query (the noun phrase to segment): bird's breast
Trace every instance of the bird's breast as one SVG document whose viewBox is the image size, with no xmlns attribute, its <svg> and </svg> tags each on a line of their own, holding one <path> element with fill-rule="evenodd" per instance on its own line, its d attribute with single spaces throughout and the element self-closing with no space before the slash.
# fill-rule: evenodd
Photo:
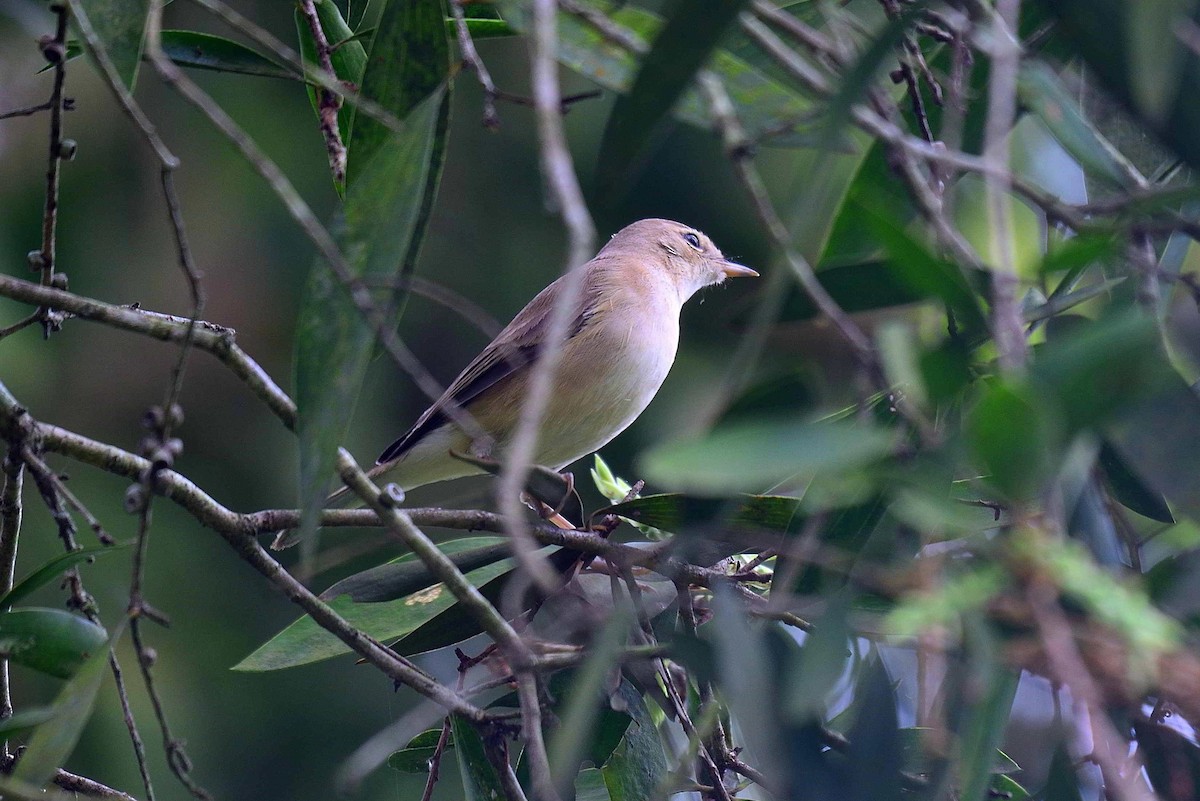
<svg viewBox="0 0 1200 801">
<path fill-rule="evenodd" d="M 674 309 L 653 309 L 616 306 L 601 312 L 603 316 L 565 344 L 550 405 L 552 412 L 545 417 L 538 448 L 539 462 L 559 468 L 600 448 L 631 424 L 653 399 L 673 364 L 678 342 L 678 311 Z"/>
</svg>

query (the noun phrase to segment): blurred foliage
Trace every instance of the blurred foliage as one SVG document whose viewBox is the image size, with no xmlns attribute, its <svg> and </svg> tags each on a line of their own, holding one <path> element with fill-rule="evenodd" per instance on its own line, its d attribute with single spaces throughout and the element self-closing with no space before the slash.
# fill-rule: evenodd
<svg viewBox="0 0 1200 801">
<path fill-rule="evenodd" d="M 562 799 L 628 801 L 673 797 L 823 801 L 1158 798 L 1175 801 L 1200 797 L 1196 683 L 1200 670 L 1200 269 L 1196 187 L 1200 9 L 1193 3 L 826 0 L 621 4 L 568 0 L 557 11 L 565 125 L 575 163 L 602 232 L 647 215 L 687 220 L 765 276 L 757 285 L 722 288 L 687 309 L 674 373 L 642 418 L 592 462 L 591 483 L 535 472 L 530 493 L 586 527 L 641 563 L 621 566 L 555 544 L 542 552 L 570 583 L 549 598 L 530 590 L 505 539 L 447 527 L 432 533 L 457 568 L 536 643 L 550 775 Z M 460 6 L 499 92 L 487 98 L 458 47 L 453 10 L 440 2 L 314 3 L 339 86 L 376 104 L 368 110 L 312 81 L 323 51 L 298 6 L 245 1 L 235 8 L 303 55 L 303 66 L 244 23 L 220 24 L 205 2 L 167 4 L 159 44 L 263 149 L 332 232 L 347 274 L 332 272 L 269 187 L 142 59 L 148 4 L 71 0 L 95 25 L 120 77 L 182 162 L 176 181 L 211 320 L 238 329 L 238 343 L 298 399 L 294 437 L 215 359 L 193 355 L 184 380 L 181 471 L 229 509 L 303 508 L 306 553 L 282 559 L 347 620 L 494 714 L 484 724 L 441 710 L 345 657 L 351 648 L 251 575 L 218 538 L 164 500 L 156 503 L 144 596 L 175 622 L 138 653 L 123 636 L 131 549 L 107 544 L 61 553 L 62 520 L 80 516 L 64 486 L 120 541 L 138 529 L 122 507 L 123 480 L 46 453 L 59 478 L 27 477 L 14 587 L 0 598 L 0 654 L 11 664 L 14 713 L 0 734 L 28 746 L 0 793 L 27 798 L 63 767 L 142 797 L 106 657 L 147 666 L 201 781 L 216 797 L 322 799 L 351 788 L 364 798 L 417 798 L 434 771 L 433 799 L 538 797 L 510 666 L 429 567 L 376 530 L 315 529 L 339 445 L 372 456 L 425 407 L 424 396 L 377 353 L 380 330 L 392 329 L 443 385 L 486 342 L 467 307 L 418 290 L 414 273 L 506 320 L 560 271 L 562 235 L 544 207 L 535 121 L 528 111 L 530 4 L 514 0 Z M 191 309 L 151 157 L 87 59 L 74 27 L 62 47 L 76 159 L 63 162 L 56 267 L 81 295 L 183 316 Z M 144 410 L 160 401 L 178 350 L 81 320 L 42 341 L 37 324 L 0 338 L 0 398 L 44 421 L 134 451 Z M 28 279 L 27 252 L 41 247 L 47 114 L 0 118 L 0 272 Z M 0 4 L 0 112 L 43 103 L 53 79 L 55 13 L 39 0 Z M 467 509 L 490 505 L 491 477 L 416 490 L 407 505 Z M 791 274 L 808 260 L 830 298 L 865 334 L 868 350 L 853 348 Z M 332 180 L 319 121 L 333 109 L 349 170 Z M 180 756 L 151 747 L 148 768 L 164 797 L 184 797 L 169 775 Z M 133 711 L 151 744 L 157 711 L 127 669 Z M 1016 105 L 997 150 L 983 148 L 1005 90 Z M 1006 63 L 1002 10 L 1017 5 L 1020 58 Z M 727 93 L 734 127 L 696 80 L 700 72 Z M 1003 327 L 1019 326 L 1028 355 L 1004 352 Z M 0 296 L 0 328 L 31 311 Z M 484 129 L 484 102 L 499 101 L 500 128 Z M 18 435 L 9 435 L 9 459 L 26 459 Z"/>
</svg>

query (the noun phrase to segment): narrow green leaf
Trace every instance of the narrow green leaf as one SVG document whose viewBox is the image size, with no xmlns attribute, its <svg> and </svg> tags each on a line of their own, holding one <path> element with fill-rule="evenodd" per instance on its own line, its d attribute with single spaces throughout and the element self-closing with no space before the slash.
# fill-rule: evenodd
<svg viewBox="0 0 1200 801">
<path fill-rule="evenodd" d="M 592 515 L 593 521 L 606 514 L 615 514 L 637 523 L 672 532 L 677 532 L 692 526 L 710 523 L 717 521 L 734 528 L 752 528 L 795 533 L 802 525 L 803 519 L 799 514 L 800 499 L 783 496 L 761 496 L 749 495 L 726 499 L 690 496 L 683 494 L 656 494 L 620 503 L 599 510 Z"/>
<path fill-rule="evenodd" d="M 162 35 L 162 46 L 166 55 L 177 65 L 193 68 L 247 75 L 302 80 L 303 76 L 291 68 L 277 63 L 244 44 L 222 37 L 196 31 L 182 30 L 163 30 Z"/>
<path fill-rule="evenodd" d="M 36 590 L 54 581 L 64 572 L 82 563 L 91 561 L 98 555 L 121 551 L 129 547 L 132 544 L 127 542 L 109 546 L 98 546 L 67 552 L 52 558 L 15 584 L 9 592 L 0 597 L 0 609 L 8 609 Z"/>
<path fill-rule="evenodd" d="M 608 699 L 603 691 L 614 669 L 613 657 L 627 639 L 633 617 L 631 609 L 618 607 L 591 643 L 586 661 L 574 673 L 569 691 L 559 709 L 559 724 L 550 734 L 547 745 L 551 773 L 556 787 L 563 796 L 573 783 L 599 731 L 597 724 L 603 707 L 608 707 Z"/>
<path fill-rule="evenodd" d="M 77 615 L 63 610 L 46 608 L 25 608 L 0 613 L 0 654 L 15 662 L 59 678 L 70 678 L 102 647 L 108 638 L 104 629 Z"/>
<path fill-rule="evenodd" d="M 1029 499 L 1041 489 L 1052 468 L 1052 451 L 1058 438 L 1054 416 L 1047 403 L 1022 385 L 997 383 L 989 387 L 971 412 L 967 422 L 967 436 L 972 449 L 988 474 L 988 479 L 1010 498 Z"/>
<path fill-rule="evenodd" d="M 625 703 L 625 710 L 632 719 L 623 738 L 602 770 L 605 783 L 611 801 L 651 801 L 668 771 L 667 755 L 662 740 L 641 696 L 628 681 L 623 681 L 616 695 Z"/>
<path fill-rule="evenodd" d="M 622 197 L 667 132 L 663 123 L 683 93 L 692 83 L 696 74 L 710 57 L 726 30 L 746 4 L 746 0 L 710 0 L 700 14 L 687 3 L 678 3 L 659 31 L 650 50 L 641 61 L 637 74 L 629 91 L 618 98 L 607 121 L 599 148 L 596 167 L 597 191 L 604 203 L 612 205 Z"/>
<path fill-rule="evenodd" d="M 787 479 L 803 480 L 820 472 L 839 473 L 868 465 L 890 452 L 896 438 L 891 431 L 840 421 L 779 421 L 735 424 L 720 428 L 701 438 L 659 446 L 642 456 L 641 470 L 649 479 L 702 495 L 724 495 L 765 489 Z"/>
<path fill-rule="evenodd" d="M 728 52 L 718 49 L 708 66 L 721 78 L 750 137 L 764 137 L 764 144 L 774 146 L 809 146 L 814 139 L 804 128 L 812 116 L 813 102 Z M 562 12 L 558 16 L 559 48 L 557 55 L 560 63 L 588 77 L 603 87 L 623 93 L 632 86 L 639 62 L 633 53 L 613 44 L 594 28 L 576 16 Z M 662 18 L 639 7 L 627 4 L 614 8 L 610 16 L 613 26 L 644 45 L 652 40 L 663 25 Z M 673 108 L 673 113 L 684 122 L 704 128 L 711 127 L 711 118 L 704 98 L 696 90 L 688 90 Z M 527 6 L 513 0 L 504 0 L 502 6 L 506 20 L 517 30 L 527 33 L 530 27 Z M 583 0 L 582 4 L 592 10 L 607 14 L 609 7 L 595 0 Z"/>
<path fill-rule="evenodd" d="M 1079 778 L 1065 743 L 1061 743 L 1055 751 L 1050 767 L 1045 787 L 1041 796 L 1049 801 L 1083 801 L 1084 796 L 1081 791 Z"/>
<path fill-rule="evenodd" d="M 149 11 L 149 0 L 79 0 L 79 4 L 97 34 L 123 83 L 130 91 L 134 87 L 143 47 L 147 16 Z"/>
<path fill-rule="evenodd" d="M 467 18 L 466 22 L 468 30 L 473 40 L 517 36 L 518 32 L 507 21 L 500 19 Z M 456 35 L 455 21 L 449 17 L 446 21 L 447 31 L 450 36 Z"/>
<path fill-rule="evenodd" d="M 18 711 L 0 722 L 0 737 L 11 737 L 33 729 L 52 719 L 56 713 L 54 707 L 38 707 Z"/>
<path fill-rule="evenodd" d="M 403 655 L 417 654 L 454 644 L 479 634 L 482 630 L 475 616 L 456 603 L 393 644 L 393 649 Z M 474 582 L 483 597 L 493 603 L 498 603 L 509 582 L 517 572 L 512 568 L 485 583 Z M 563 573 L 579 559 L 579 552 L 552 546 L 539 552 L 556 572 Z M 523 600 L 522 606 L 527 609 L 535 599 L 531 591 Z"/>
<path fill-rule="evenodd" d="M 312 273 L 299 317 L 296 344 L 296 395 L 299 412 L 298 433 L 300 444 L 300 492 L 303 514 L 299 537 L 311 547 L 317 514 L 331 488 L 336 449 L 344 437 L 373 348 L 374 333 L 327 267 L 318 263 Z M 407 267 L 420 238 L 422 217 L 430 187 L 435 184 L 440 163 L 432 163 L 445 134 L 441 126 L 445 109 L 443 92 L 436 91 L 417 107 L 374 164 L 349 186 L 339 241 L 359 276 L 393 276 Z M 392 303 L 393 317 L 399 314 L 399 304 Z"/>
<path fill-rule="evenodd" d="M 488 757 L 486 746 L 478 731 L 465 719 L 458 715 L 451 715 L 451 726 L 455 744 L 455 756 L 459 767 L 465 801 L 493 801 L 508 797 L 499 776 Z"/>
<path fill-rule="evenodd" d="M 1126 280 L 1126 276 L 1119 276 L 1114 278 L 1101 281 L 1071 292 L 1067 292 L 1050 299 L 1043 303 L 1025 310 L 1022 317 L 1026 323 L 1038 322 L 1063 313 L 1089 300 L 1106 294 Z"/>
<path fill-rule="evenodd" d="M 1200 57 L 1181 41 L 1177 31 L 1181 24 L 1194 24 L 1195 0 L 1167 0 L 1151 3 L 1129 3 L 1122 0 L 1042 0 L 1041 5 L 1057 19 L 1064 37 L 1108 91 L 1130 109 L 1193 167 L 1200 166 L 1200 143 L 1194 135 L 1200 127 Z"/>
<path fill-rule="evenodd" d="M 388 601 L 411 594 L 437 583 L 429 568 L 412 553 L 407 553 L 389 562 L 342 579 L 321 593 L 320 597 L 327 601 L 346 595 L 358 604 Z M 438 544 L 439 548 L 464 573 L 501 561 L 512 554 L 507 539 L 503 537 L 468 537 Z"/>
<path fill-rule="evenodd" d="M 402 749 L 393 753 L 388 759 L 386 763 L 390 768 L 404 773 L 427 774 L 429 770 L 429 762 L 434 756 L 442 731 L 440 727 L 427 730 L 416 736 Z M 443 752 L 447 752 L 453 748 L 453 736 L 449 735 Z"/>
<path fill-rule="evenodd" d="M 441 0 L 389 0 L 381 15 L 369 49 L 361 86 L 362 94 L 403 120 L 446 84 L 450 66 L 450 49 Z M 352 188 L 361 175 L 380 170 L 373 157 L 383 149 L 394 148 L 396 135 L 376 119 L 357 115 L 347 143 L 349 151 L 347 185 Z M 440 173 L 442 143 L 438 140 L 432 156 L 434 177 Z"/>
<path fill-rule="evenodd" d="M 899 733 L 895 693 L 890 679 L 880 659 L 876 658 L 865 667 L 856 694 L 859 708 L 849 732 L 850 748 L 848 756 L 850 781 L 846 796 L 847 801 L 887 801 L 906 797 L 902 785 L 900 772 L 903 765 L 903 753 Z"/>
<path fill-rule="evenodd" d="M 356 603 L 344 594 L 330 602 L 331 608 L 346 618 L 348 622 L 376 639 L 387 640 L 403 637 L 454 605 L 456 600 L 441 584 L 435 584 L 401 599 L 379 603 Z M 350 649 L 338 638 L 320 627 L 308 615 L 300 618 L 232 668 L 239 671 L 269 671 L 306 664 L 349 653 Z M 470 572 L 465 575 L 473 585 L 480 586 L 513 569 L 511 558 Z"/>
<path fill-rule="evenodd" d="M 993 645 L 990 640 L 972 655 L 976 665 L 972 683 L 983 688 L 981 697 L 977 697 L 967 706 L 959 740 L 958 766 L 962 801 L 983 801 L 991 784 L 995 757 L 1001 742 L 1019 682 L 1019 674 L 994 660 Z M 989 639 L 990 635 L 979 625 L 971 629 L 978 638 Z"/>
<path fill-rule="evenodd" d="M 1053 69 L 1043 62 L 1026 59 L 1021 66 L 1018 77 L 1018 99 L 1040 120 L 1062 146 L 1090 175 L 1105 179 L 1110 185 L 1120 188 L 1131 188 L 1130 171 L 1117 151 L 1078 110 L 1079 101 L 1070 94 Z"/>
<path fill-rule="evenodd" d="M 1101 447 L 1098 463 L 1104 474 L 1107 484 L 1117 501 L 1137 513 L 1158 522 L 1171 524 L 1176 522 L 1163 495 L 1149 488 L 1111 444 L 1104 442 Z"/>
<path fill-rule="evenodd" d="M 103 638 L 83 663 L 72 679 L 63 686 L 52 707 L 53 717 L 36 729 L 11 777 L 18 782 L 36 787 L 44 787 L 70 755 L 90 717 L 97 693 L 107 670 L 109 653 L 125 630 L 123 622 L 110 636 Z"/>
</svg>

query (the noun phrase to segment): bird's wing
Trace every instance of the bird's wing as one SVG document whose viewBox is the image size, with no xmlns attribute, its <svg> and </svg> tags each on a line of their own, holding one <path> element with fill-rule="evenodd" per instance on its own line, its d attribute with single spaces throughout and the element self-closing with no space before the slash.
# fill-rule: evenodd
<svg viewBox="0 0 1200 801">
<path fill-rule="evenodd" d="M 463 409 L 481 394 L 501 381 L 528 368 L 535 362 L 544 347 L 555 302 L 564 279 L 560 278 L 537 295 L 457 377 L 438 400 L 423 413 L 410 430 L 384 450 L 376 464 L 385 464 L 399 459 L 427 434 L 452 419 L 451 408 Z M 599 308 L 599 288 L 585 283 L 572 321 L 568 328 L 568 340 L 587 328 Z"/>
</svg>

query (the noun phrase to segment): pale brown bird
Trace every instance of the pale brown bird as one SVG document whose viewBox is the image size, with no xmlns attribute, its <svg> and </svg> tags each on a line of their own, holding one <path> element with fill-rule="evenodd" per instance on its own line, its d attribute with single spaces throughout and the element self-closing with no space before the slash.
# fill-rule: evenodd
<svg viewBox="0 0 1200 801">
<path fill-rule="evenodd" d="M 601 448 L 631 424 L 653 399 L 668 373 L 676 355 L 681 307 L 697 290 L 730 277 L 758 276 L 756 271 L 728 260 L 706 235 L 686 225 L 663 219 L 644 219 L 617 232 L 593 259 L 576 269 L 584 271 L 574 312 L 539 432 L 534 462 L 557 470 Z M 551 316 L 565 281 L 564 275 L 540 292 L 453 381 L 441 397 L 419 417 L 413 427 L 384 451 L 369 475 L 408 490 L 428 484 L 484 472 L 452 455 L 451 451 L 501 459 L 516 427 L 527 394 L 532 365 L 545 345 Z M 481 441 L 454 420 L 453 408 L 463 409 L 487 436 Z"/>
</svg>

